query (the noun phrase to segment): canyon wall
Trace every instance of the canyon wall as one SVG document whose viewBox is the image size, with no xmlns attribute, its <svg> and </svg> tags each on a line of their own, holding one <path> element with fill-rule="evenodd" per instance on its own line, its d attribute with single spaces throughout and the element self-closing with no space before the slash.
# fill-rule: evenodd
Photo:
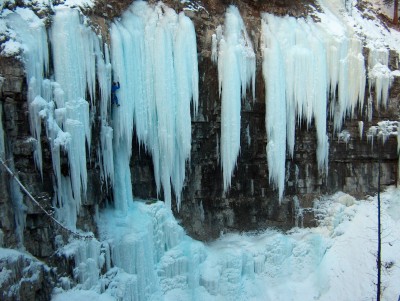
<svg viewBox="0 0 400 301">
<path fill-rule="evenodd" d="M 218 89 L 217 66 L 211 62 L 211 37 L 218 25 L 223 24 L 225 3 L 209 1 L 199 10 L 185 12 L 195 23 L 198 47 L 199 73 L 199 114 L 192 119 L 192 145 L 191 158 L 186 167 L 186 177 L 181 209 L 173 208 L 174 213 L 191 236 L 201 240 L 211 240 L 226 232 L 258 230 L 268 227 L 288 229 L 300 221 L 305 226 L 315 225 L 312 208 L 314 199 L 340 190 L 356 196 L 363 196 L 377 193 L 379 159 L 382 167 L 381 184 L 385 186 L 397 184 L 398 169 L 397 139 L 391 136 L 385 144 L 367 142 L 365 131 L 380 120 L 399 120 L 400 78 L 396 76 L 391 88 L 388 110 L 374 110 L 372 122 L 367 122 L 366 107 L 352 120 L 346 120 L 343 127 L 350 136 L 346 139 L 339 139 L 333 128 L 332 121 L 328 120 L 329 152 L 329 172 L 321 176 L 316 165 L 316 138 L 314 124 L 308 127 L 304 124 L 296 129 L 295 157 L 291 159 L 287 156 L 284 200 L 279 204 L 277 191 L 269 182 L 266 154 L 265 105 L 265 89 L 261 71 L 260 34 L 260 8 L 282 15 L 288 13 L 297 17 L 307 14 L 305 3 L 288 4 L 276 1 L 269 4 L 252 2 L 238 4 L 256 52 L 256 100 L 249 95 L 242 101 L 241 122 L 241 148 L 230 190 L 224 193 L 218 145 L 221 134 L 221 102 Z M 43 157 L 43 180 L 36 169 L 32 155 L 36 143 L 30 137 L 27 102 L 27 86 L 22 63 L 14 58 L 0 58 L 0 74 L 4 79 L 0 100 L 3 110 L 3 125 L 5 133 L 7 163 L 14 166 L 20 180 L 50 214 L 53 210 L 53 175 L 49 145 L 46 137 L 42 133 Z M 21 244 L 14 232 L 22 223 L 14 218 L 16 210 L 26 214 L 25 228 L 22 235 L 26 249 L 38 258 L 49 258 L 56 249 L 55 236 L 64 233 L 37 207 L 23 194 L 21 203 L 13 201 L 13 188 L 8 174 L 0 167 L 0 186 L 2 193 L 0 198 L 1 226 L 3 233 L 3 244 L 9 248 Z M 94 219 L 96 210 L 113 202 L 111 190 L 101 183 L 96 151 L 99 138 L 99 127 L 96 121 L 93 127 L 91 158 L 88 163 L 88 193 L 82 204 L 77 227 L 86 230 L 96 232 Z M 133 192 L 136 197 L 147 199 L 157 198 L 151 158 L 133 136 L 134 146 L 130 167 L 132 175 Z M 120 1 L 116 9 L 102 9 L 100 0 L 97 7 L 87 12 L 96 27 L 105 32 L 110 23 L 110 18 L 117 16 L 128 4 Z M 390 70 L 398 70 L 398 56 L 393 50 L 390 54 Z M 62 173 L 69 174 L 66 155 L 62 159 Z M 360 138 L 358 121 L 364 121 L 364 136 Z M 182 9 L 182 4 L 174 4 L 176 9 Z M 369 52 L 365 49 L 366 59 Z"/>
</svg>

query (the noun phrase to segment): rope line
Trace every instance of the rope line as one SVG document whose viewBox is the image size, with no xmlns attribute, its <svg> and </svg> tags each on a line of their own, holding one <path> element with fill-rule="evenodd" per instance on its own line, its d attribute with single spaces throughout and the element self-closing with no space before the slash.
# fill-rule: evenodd
<svg viewBox="0 0 400 301">
<path fill-rule="evenodd" d="M 76 238 L 85 239 L 92 239 L 95 237 L 92 235 L 84 235 L 70 229 L 65 226 L 59 221 L 40 204 L 31 194 L 15 175 L 13 171 L 8 167 L 4 161 L 0 158 L 0 162 L 1 162 L 5 169 L 17 183 L 33 203 L 40 208 L 40 210 L 44 212 L 51 220 L 68 233 L 72 235 Z"/>
</svg>

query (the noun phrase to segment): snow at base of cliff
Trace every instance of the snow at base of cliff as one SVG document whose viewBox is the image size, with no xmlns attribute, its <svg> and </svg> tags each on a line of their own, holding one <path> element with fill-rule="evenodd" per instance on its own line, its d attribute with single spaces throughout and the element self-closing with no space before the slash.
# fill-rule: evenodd
<svg viewBox="0 0 400 301">
<path fill-rule="evenodd" d="M 377 234 L 377 196 L 360 201 L 340 191 L 332 196 L 315 200 L 314 207 L 319 226 L 315 228 L 295 228 L 286 233 L 273 230 L 267 230 L 256 233 L 228 234 L 209 244 L 198 242 L 187 236 L 172 215 L 160 201 L 150 205 L 139 201 L 129 208 L 128 216 L 118 216 L 111 210 L 100 213 L 99 222 L 101 242 L 80 244 L 77 260 L 77 266 L 83 282 L 74 289 L 67 291 L 56 289 L 52 301 L 85 300 L 90 296 L 99 300 L 282 300 L 371 300 L 375 297 Z M 400 231 L 400 189 L 391 188 L 381 194 L 382 220 L 382 276 L 383 300 L 397 300 L 400 294 L 398 284 L 400 280 Z M 102 264 L 110 269 L 105 275 L 98 276 Z M 75 248 L 68 245 L 64 247 L 66 254 Z M 110 262 L 115 266 L 111 269 Z"/>
</svg>

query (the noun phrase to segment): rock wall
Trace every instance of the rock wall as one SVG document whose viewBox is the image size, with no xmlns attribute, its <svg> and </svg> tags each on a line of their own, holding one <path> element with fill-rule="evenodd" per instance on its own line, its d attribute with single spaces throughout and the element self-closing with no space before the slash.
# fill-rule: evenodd
<svg viewBox="0 0 400 301">
<path fill-rule="evenodd" d="M 0 292 L 0 296 L 1 300 L 6 301 L 24 300 L 45 301 L 49 300 L 54 286 L 55 276 L 55 271 L 36 259 L 22 253 L 12 250 L 7 250 L 2 252 L 2 258 L 0 258 L 0 269 L 1 273 Z"/>
</svg>

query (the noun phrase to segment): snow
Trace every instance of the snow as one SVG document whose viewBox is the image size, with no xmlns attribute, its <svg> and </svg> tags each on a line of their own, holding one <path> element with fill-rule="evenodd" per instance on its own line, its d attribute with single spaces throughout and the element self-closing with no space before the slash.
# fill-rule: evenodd
<svg viewBox="0 0 400 301">
<path fill-rule="evenodd" d="M 74 6 L 85 7 L 93 7 L 94 5 L 94 1 L 92 0 L 65 0 L 64 5 L 72 7 Z M 47 1 L 45 0 L 44 0 L 42 1 Z"/>
<path fill-rule="evenodd" d="M 334 195 L 321 197 L 314 201 L 314 211 L 316 215 L 318 226 L 314 228 L 295 228 L 285 233 L 270 229 L 252 233 L 235 233 L 224 235 L 212 243 L 204 244 L 188 237 L 163 202 L 147 203 L 139 200 L 129 205 L 126 216 L 118 216 L 113 209 L 104 210 L 99 217 L 99 236 L 102 242 L 75 242 L 63 248 L 65 253 L 75 257 L 77 262 L 76 275 L 78 280 L 85 276 L 78 286 L 85 290 L 57 291 L 52 300 L 63 300 L 72 294 L 77 300 L 90 293 L 97 297 L 130 300 L 298 300 L 363 300 L 375 297 L 376 264 L 375 257 L 376 248 L 377 196 L 360 201 L 345 193 L 339 192 Z M 382 283 L 386 288 L 383 292 L 382 300 L 396 300 L 399 296 L 398 283 L 400 272 L 397 261 L 400 250 L 400 234 L 396 230 L 400 225 L 400 190 L 391 186 L 381 197 L 383 239 L 382 248 L 383 264 Z M 101 276 L 98 269 L 107 265 L 107 272 Z M 94 268 L 89 268 L 90 261 Z"/>
<path fill-rule="evenodd" d="M 224 28 L 218 26 L 216 35 L 212 35 L 212 60 L 218 63 L 218 69 L 219 89 L 221 97 L 221 139 L 220 146 L 223 177 L 224 193 L 228 190 L 231 184 L 231 180 L 236 164 L 240 149 L 241 106 L 241 98 L 245 99 L 247 88 L 251 87 L 254 100 L 255 96 L 255 55 L 251 41 L 247 33 L 245 26 L 238 9 L 234 6 L 229 6 L 226 12 Z"/>
<path fill-rule="evenodd" d="M 49 0 L 37 0 L 33 1 L 29 0 L 22 0 L 24 1 L 19 1 L 19 5 L 23 4 L 24 5 L 29 7 L 30 6 L 34 8 L 38 11 L 48 8 L 53 8 L 53 2 L 55 1 Z M 58 6 L 63 5 L 61 6 L 75 7 L 86 8 L 93 7 L 94 5 L 94 1 L 92 0 L 61 0 L 63 1 L 59 1 Z M 3 8 L 6 1 L 9 4 L 15 5 L 16 4 L 16 0 L 0 0 L 0 12 Z"/>
<path fill-rule="evenodd" d="M 383 121 L 378 122 L 378 124 L 369 128 L 367 134 L 368 141 L 371 141 L 373 144 L 374 137 L 381 138 L 381 141 L 383 145 L 391 135 L 392 136 L 398 137 L 398 130 L 399 122 L 397 121 L 393 121 L 385 120 Z"/>
<path fill-rule="evenodd" d="M 106 294 L 99 294 L 93 291 L 76 290 L 76 291 L 72 290 L 62 294 L 55 295 L 52 299 L 54 301 L 68 301 L 72 300 L 77 301 L 85 301 L 89 300 L 104 301 L 113 301 L 118 300 Z"/>
<path fill-rule="evenodd" d="M 49 269 L 46 265 L 27 253 L 20 251 L 10 249 L 0 248 L 0 286 L 2 289 L 1 295 L 11 300 L 20 299 L 20 293 L 25 287 L 32 288 L 31 283 L 37 283 L 44 271 L 49 271 Z"/>
</svg>

